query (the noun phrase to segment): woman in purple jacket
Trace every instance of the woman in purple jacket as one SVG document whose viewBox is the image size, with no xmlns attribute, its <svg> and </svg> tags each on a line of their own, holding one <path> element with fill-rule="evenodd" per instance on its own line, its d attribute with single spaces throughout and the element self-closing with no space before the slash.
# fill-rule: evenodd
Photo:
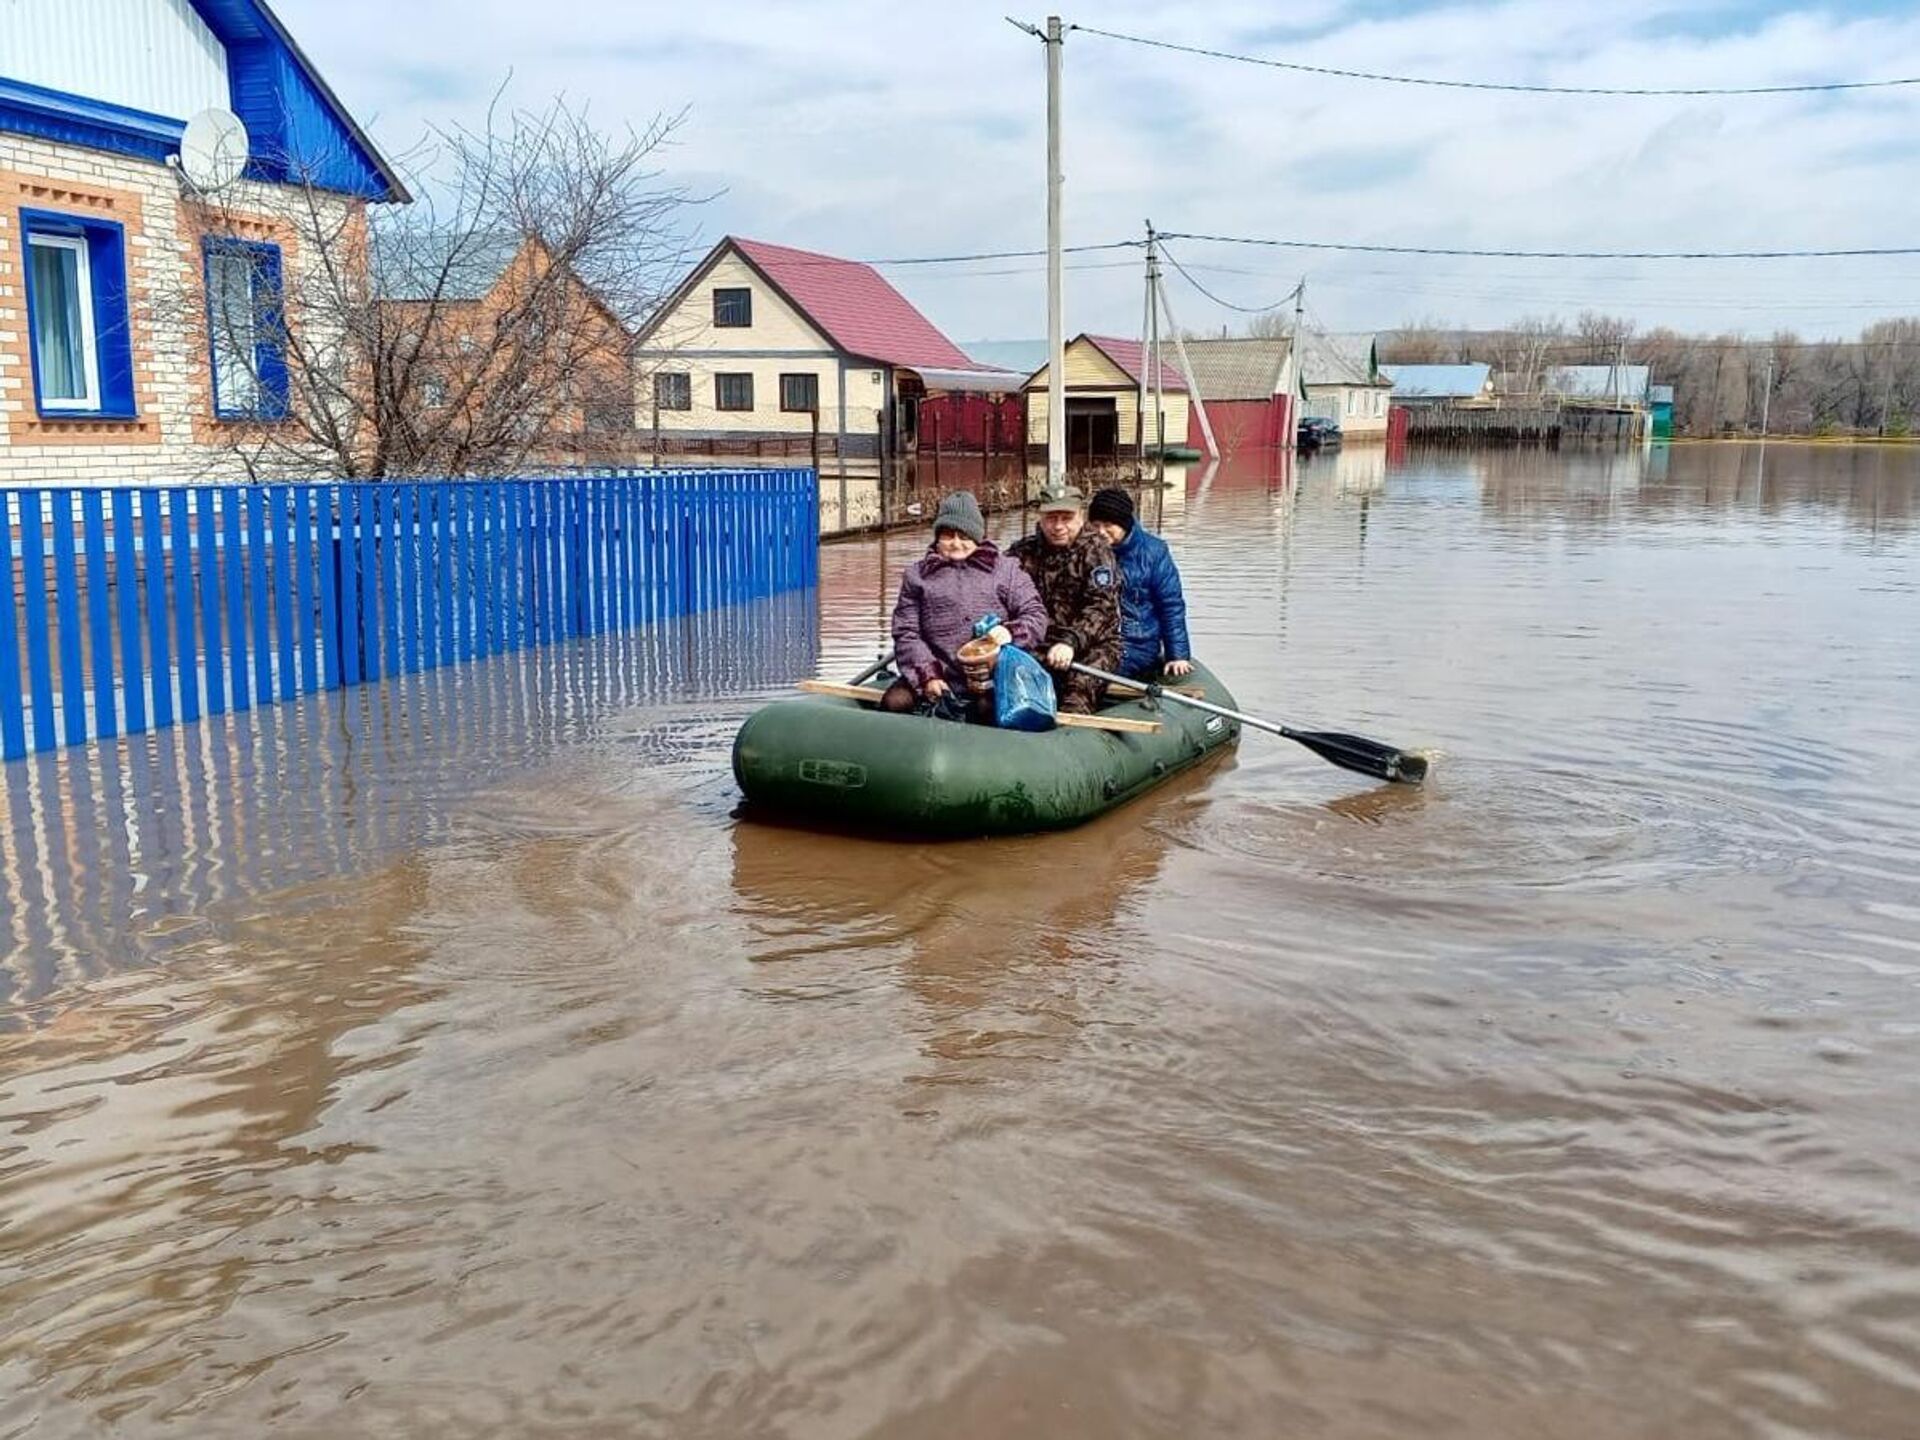
<svg viewBox="0 0 1920 1440">
<path fill-rule="evenodd" d="M 945 496 L 934 518 L 934 540 L 925 556 L 906 569 L 891 621 L 899 677 L 884 694 L 883 709 L 896 712 L 910 711 L 923 700 L 937 701 L 949 693 L 964 695 L 966 688 L 956 651 L 973 636 L 974 621 L 991 613 L 1002 619 L 989 633 L 1000 643 L 1035 649 L 1047 634 L 1048 618 L 1036 588 L 1022 567 L 986 539 L 984 518 L 973 494 L 962 491 Z"/>
</svg>

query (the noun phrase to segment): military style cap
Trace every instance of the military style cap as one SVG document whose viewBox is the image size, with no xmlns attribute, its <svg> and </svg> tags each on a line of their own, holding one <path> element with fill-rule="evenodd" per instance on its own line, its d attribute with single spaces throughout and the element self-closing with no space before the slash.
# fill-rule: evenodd
<svg viewBox="0 0 1920 1440">
<path fill-rule="evenodd" d="M 1061 488 L 1048 488 L 1042 492 L 1039 502 L 1039 510 L 1042 514 L 1061 511 L 1079 511 L 1085 506 L 1085 498 L 1081 491 L 1073 487 L 1069 486 Z"/>
</svg>

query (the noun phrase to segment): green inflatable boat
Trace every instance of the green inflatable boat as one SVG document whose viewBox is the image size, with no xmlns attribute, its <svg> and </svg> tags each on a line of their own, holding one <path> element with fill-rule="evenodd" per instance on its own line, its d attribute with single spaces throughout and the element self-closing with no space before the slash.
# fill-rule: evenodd
<svg viewBox="0 0 1920 1440">
<path fill-rule="evenodd" d="M 1102 715 L 1161 723 L 1155 734 L 1064 728 L 1027 733 L 880 711 L 850 699 L 811 696 L 771 703 L 750 716 L 736 737 L 732 760 L 735 777 L 751 808 L 838 826 L 883 829 L 921 836 L 962 837 L 1025 833 L 1078 826 L 1237 743 L 1239 724 L 1183 705 L 1138 699 L 1106 707 Z M 1234 697 L 1203 666 L 1178 684 L 1199 686 L 1209 702 L 1235 709 Z"/>
</svg>

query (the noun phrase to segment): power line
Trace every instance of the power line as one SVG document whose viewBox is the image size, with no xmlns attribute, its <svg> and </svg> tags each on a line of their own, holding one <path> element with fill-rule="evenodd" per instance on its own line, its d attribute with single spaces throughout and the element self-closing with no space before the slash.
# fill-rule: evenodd
<svg viewBox="0 0 1920 1440">
<path fill-rule="evenodd" d="M 1920 246 L 1779 250 L 1669 251 L 1560 251 L 1397 245 L 1234 236 L 1167 231 L 1161 238 L 1211 243 L 1295 249 L 1432 256 L 1525 259 L 1624 260 L 1742 260 L 1859 258 L 1920 255 Z"/>
<path fill-rule="evenodd" d="M 937 265 L 1013 259 L 1043 258 L 1049 253 L 1043 249 L 1011 250 L 970 254 L 872 259 L 855 262 L 880 267 Z M 1138 239 L 1112 242 L 1067 246 L 1062 248 L 1062 254 L 1088 253 L 1141 247 L 1144 243 Z M 790 260 L 782 263 L 797 264 L 839 264 L 847 262 L 830 257 L 823 257 L 818 260 Z"/>
<path fill-rule="evenodd" d="M 1290 303 L 1298 293 L 1298 286 L 1280 300 L 1269 305 L 1258 307 L 1247 307 L 1221 298 L 1201 284 L 1163 244 L 1159 251 L 1178 273 L 1203 296 L 1221 307 L 1244 314 L 1263 315 L 1279 309 Z"/>
<path fill-rule="evenodd" d="M 1078 24 L 1067 27 L 1071 30 L 1139 46 L 1305 74 L 1382 83 L 1465 90 L 1582 96 L 1653 97 L 1762 96 L 1882 89 L 1920 85 L 1920 76 L 1879 80 L 1726 87 L 1592 87 L 1443 79 L 1362 71 L 1278 60 L 1110 31 Z"/>
</svg>

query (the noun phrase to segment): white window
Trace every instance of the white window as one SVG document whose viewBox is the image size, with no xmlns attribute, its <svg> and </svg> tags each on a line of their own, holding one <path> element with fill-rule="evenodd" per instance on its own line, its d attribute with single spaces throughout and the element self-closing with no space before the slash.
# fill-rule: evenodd
<svg viewBox="0 0 1920 1440">
<path fill-rule="evenodd" d="M 27 238 L 32 270 L 32 345 L 38 376 L 40 406 L 46 410 L 94 411 L 101 408 L 96 335 L 88 245 L 82 237 L 30 233 Z"/>
<path fill-rule="evenodd" d="M 225 415 L 250 415 L 259 411 L 260 385 L 256 359 L 259 339 L 258 308 L 255 298 L 254 262 L 249 252 L 227 249 L 210 251 L 207 258 L 216 414 Z"/>
<path fill-rule="evenodd" d="M 212 364 L 215 417 L 222 419 L 278 420 L 288 414 L 288 379 L 282 297 L 282 258 L 279 246 L 225 237 L 208 237 L 204 242 L 208 326 Z"/>
</svg>

